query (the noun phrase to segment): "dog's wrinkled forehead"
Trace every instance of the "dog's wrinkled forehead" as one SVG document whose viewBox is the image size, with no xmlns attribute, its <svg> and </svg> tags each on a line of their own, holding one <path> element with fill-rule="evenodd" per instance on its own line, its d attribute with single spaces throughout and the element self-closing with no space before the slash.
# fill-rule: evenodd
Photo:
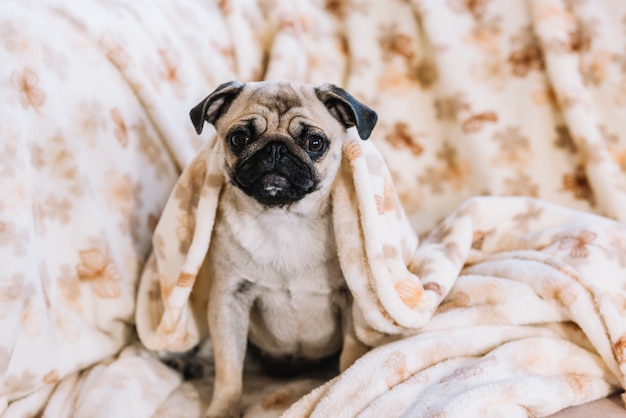
<svg viewBox="0 0 626 418">
<path fill-rule="evenodd" d="M 304 131 L 325 133 L 329 140 L 338 132 L 332 130 L 342 128 L 317 97 L 314 90 L 311 86 L 288 82 L 261 82 L 257 83 L 248 83 L 229 108 L 216 124 L 218 130 L 223 136 L 234 130 L 246 127 L 258 137 L 271 136 L 290 138 L 295 141 L 299 141 Z"/>
<path fill-rule="evenodd" d="M 267 84 L 254 90 L 249 99 L 253 102 L 268 109 L 269 111 L 277 113 L 279 115 L 287 113 L 290 109 L 294 108 L 303 107 L 303 98 L 299 92 L 290 83 L 284 82 L 278 82 L 280 83 Z"/>
<path fill-rule="evenodd" d="M 317 125 L 329 117 L 323 105 L 317 98 L 312 88 L 307 89 L 307 85 L 301 85 L 285 82 L 275 82 L 271 83 L 249 83 L 247 87 L 234 102 L 229 114 L 224 117 L 222 127 L 227 129 L 240 121 L 252 124 L 259 134 L 268 131 L 280 131 L 294 135 L 301 129 L 303 124 L 312 125 Z"/>
</svg>

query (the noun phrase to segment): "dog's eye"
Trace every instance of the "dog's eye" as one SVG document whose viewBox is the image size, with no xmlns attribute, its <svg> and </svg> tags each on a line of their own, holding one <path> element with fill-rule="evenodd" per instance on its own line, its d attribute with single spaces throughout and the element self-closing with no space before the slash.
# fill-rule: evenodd
<svg viewBox="0 0 626 418">
<path fill-rule="evenodd" d="M 236 131 L 238 132 L 234 132 L 229 136 L 228 141 L 231 146 L 231 147 L 239 149 L 240 148 L 244 147 L 248 142 L 249 141 L 249 137 L 247 133 L 240 131 Z"/>
<path fill-rule="evenodd" d="M 324 138 L 319 135 L 309 135 L 305 140 L 303 145 L 308 152 L 314 154 L 319 154 L 324 150 L 326 146 L 326 142 Z"/>
</svg>

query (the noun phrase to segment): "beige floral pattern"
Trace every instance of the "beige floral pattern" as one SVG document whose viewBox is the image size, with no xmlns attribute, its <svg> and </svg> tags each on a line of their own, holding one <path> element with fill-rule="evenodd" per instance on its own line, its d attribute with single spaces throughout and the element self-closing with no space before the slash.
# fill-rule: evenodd
<svg viewBox="0 0 626 418">
<path fill-rule="evenodd" d="M 188 120 L 189 109 L 220 83 L 230 80 L 286 79 L 340 84 L 379 113 L 379 122 L 368 144 L 347 143 L 343 153 L 352 176 L 371 175 L 372 189 L 347 191 L 346 200 L 359 199 L 372 217 L 339 221 L 343 237 L 366 236 L 348 225 L 383 222 L 375 244 L 367 252 L 347 238 L 339 243 L 350 265 L 351 289 L 357 298 L 357 325 L 372 350 L 359 364 L 292 407 L 287 416 L 352 414 L 351 404 L 367 417 L 383 409 L 391 415 L 489 416 L 488 405 L 472 406 L 443 391 L 429 397 L 430 387 L 453 387 L 473 398 L 481 396 L 473 390 L 513 371 L 520 377 L 515 386 L 497 385 L 496 396 L 514 403 L 521 392 L 543 397 L 538 405 L 524 405 L 532 415 L 547 415 L 569 405 L 603 397 L 626 386 L 623 317 L 624 284 L 626 220 L 626 51 L 626 4 L 618 0 L 492 0 L 400 1 L 348 0 L 175 2 L 122 0 L 114 3 L 8 0 L 0 4 L 0 330 L 0 415 L 33 402 L 41 389 L 50 390 L 50 403 L 36 406 L 33 415 L 60 416 L 66 397 L 77 400 L 65 414 L 92 417 L 101 405 L 127 407 L 127 396 L 135 398 L 139 416 L 160 416 L 157 410 L 200 415 L 205 402 L 148 353 L 129 345 L 134 322 L 152 327 L 164 313 L 163 299 L 188 300 L 201 259 L 174 273 L 170 284 L 165 274 L 142 287 L 147 315 L 137 317 L 135 298 L 142 270 L 163 270 L 165 258 L 179 266 L 193 247 L 193 233 L 212 222 L 195 212 L 198 202 L 219 190 L 223 178 L 206 165 L 209 155 L 196 159 L 211 137 L 210 126 L 199 138 Z M 278 388 L 270 402 L 275 413 L 294 401 Z M 203 333 L 190 327 L 173 339 L 184 348 Z M 596 349 L 582 349 L 567 324 L 575 324 Z M 537 342 L 532 360 L 523 347 L 531 340 Z M 550 370 L 555 377 L 548 385 L 537 371 Z M 483 196 L 468 206 L 458 207 L 471 196 Z M 164 323 L 176 324 L 177 315 L 168 313 Z M 412 228 L 425 238 L 418 246 Z M 174 185 L 184 168 L 189 175 Z"/>
<path fill-rule="evenodd" d="M 19 92 L 19 101 L 22 107 L 25 109 L 32 107 L 35 111 L 40 112 L 40 108 L 44 103 L 46 99 L 46 93 L 39 88 L 39 77 L 35 71 L 30 68 L 24 68 L 21 72 L 17 70 L 13 71 L 10 78 L 12 86 Z"/>
<path fill-rule="evenodd" d="M 81 262 L 76 266 L 76 270 L 79 280 L 92 284 L 95 294 L 104 298 L 115 298 L 120 296 L 121 291 L 118 283 L 120 279 L 118 271 L 115 266 L 102 251 L 96 248 L 92 248 L 87 250 L 83 250 L 79 252 Z"/>
</svg>

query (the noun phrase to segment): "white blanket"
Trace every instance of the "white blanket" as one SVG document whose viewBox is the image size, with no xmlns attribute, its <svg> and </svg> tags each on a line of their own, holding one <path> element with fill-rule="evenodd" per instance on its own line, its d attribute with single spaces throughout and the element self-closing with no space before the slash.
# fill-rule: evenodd
<svg viewBox="0 0 626 418">
<path fill-rule="evenodd" d="M 196 137 L 187 111 L 216 86 L 228 80 L 285 79 L 316 83 L 331 82 L 341 85 L 380 114 L 371 140 L 388 166 L 392 180 L 383 195 L 398 196 L 410 225 L 399 236 L 411 236 L 413 253 L 401 256 L 402 268 L 370 277 L 388 277 L 371 289 L 351 273 L 359 338 L 374 348 L 345 373 L 328 382 L 312 379 L 280 383 L 250 374 L 245 401 L 248 416 L 275 416 L 288 409 L 287 416 L 369 415 L 452 416 L 542 415 L 624 390 L 625 241 L 626 179 L 626 38 L 622 35 L 626 4 L 618 0 L 412 1 L 233 0 L 225 1 L 32 1 L 5 0 L 0 6 L 0 416 L 195 416 L 202 413 L 210 395 L 211 378 L 187 383 L 135 340 L 136 291 L 152 246 L 153 231 L 181 171 L 190 164 L 213 134 Z M 170 244 L 188 239 L 181 227 Z M 146 294 L 160 301 L 163 289 L 154 288 Z M 365 226 L 361 211 L 345 210 Z M 346 240 L 344 247 L 364 243 Z"/>
</svg>

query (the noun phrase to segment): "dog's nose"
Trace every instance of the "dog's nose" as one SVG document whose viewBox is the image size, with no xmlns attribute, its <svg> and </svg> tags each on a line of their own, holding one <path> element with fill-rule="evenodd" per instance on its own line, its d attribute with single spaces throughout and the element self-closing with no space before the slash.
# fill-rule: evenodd
<svg viewBox="0 0 626 418">
<path fill-rule="evenodd" d="M 284 143 L 280 142 L 271 142 L 266 145 L 266 150 L 269 155 L 271 163 L 275 163 L 277 162 L 287 153 L 287 149 Z"/>
</svg>

